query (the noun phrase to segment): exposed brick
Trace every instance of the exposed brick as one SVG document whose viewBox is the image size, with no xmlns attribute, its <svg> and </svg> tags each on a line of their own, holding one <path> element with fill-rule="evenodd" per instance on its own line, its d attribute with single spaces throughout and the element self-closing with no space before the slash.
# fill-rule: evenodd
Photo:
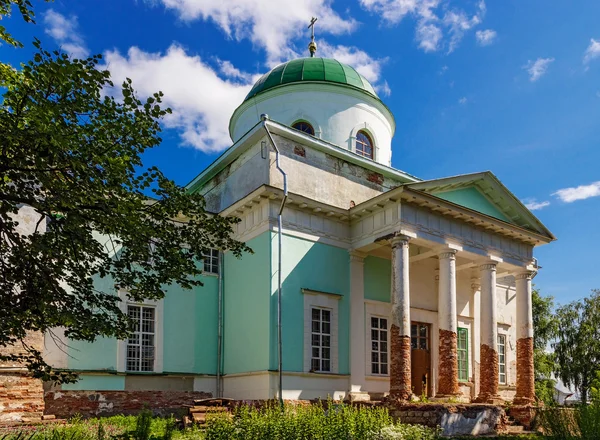
<svg viewBox="0 0 600 440">
<path fill-rule="evenodd" d="M 439 329 L 439 364 L 438 387 L 438 395 L 444 395 L 448 396 L 460 394 L 458 383 L 458 369 L 457 346 L 457 334 L 452 331 Z"/>
<path fill-rule="evenodd" d="M 533 404 L 535 401 L 535 387 L 534 364 L 534 356 L 533 337 L 528 338 L 522 338 L 517 341 L 517 372 L 516 395 L 513 403 L 517 405 L 522 405 Z"/>
<path fill-rule="evenodd" d="M 306 152 L 304 147 L 296 145 L 297 146 L 294 146 L 293 152 L 294 154 L 302 157 L 306 157 Z"/>
<path fill-rule="evenodd" d="M 41 381 L 30 376 L 27 371 L 4 371 L 0 370 L 0 422 L 15 422 L 24 420 L 24 418 L 31 418 L 35 419 L 40 418 L 44 410 L 43 385 Z"/>
<path fill-rule="evenodd" d="M 498 382 L 499 378 L 498 357 L 497 351 L 487 345 L 483 344 L 481 346 L 481 362 L 480 393 L 476 400 L 479 403 L 493 403 L 499 398 L 498 393 Z"/>
<path fill-rule="evenodd" d="M 412 396 L 411 381 L 411 352 L 410 337 L 406 335 L 400 335 L 399 328 L 395 325 L 391 325 L 391 354 L 390 377 L 390 399 L 396 399 L 407 400 Z"/>
<path fill-rule="evenodd" d="M 167 415 L 172 414 L 181 415 L 188 410 L 182 405 L 190 405 L 194 400 L 212 397 L 211 393 L 186 391 L 55 391 L 45 393 L 46 414 L 51 414 L 61 418 L 66 418 L 78 413 L 85 417 L 106 416 L 121 414 L 135 414 L 146 408 L 151 410 L 156 415 Z"/>
<path fill-rule="evenodd" d="M 367 176 L 367 180 L 371 182 L 375 183 L 379 185 L 382 185 L 384 181 L 384 178 L 382 174 L 374 172 L 369 172 Z"/>
</svg>

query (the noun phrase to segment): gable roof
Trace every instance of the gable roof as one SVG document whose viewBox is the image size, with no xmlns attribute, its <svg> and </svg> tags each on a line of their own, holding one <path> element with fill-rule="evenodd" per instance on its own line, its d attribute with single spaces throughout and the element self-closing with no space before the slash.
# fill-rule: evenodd
<svg viewBox="0 0 600 440">
<path fill-rule="evenodd" d="M 495 175 L 489 171 L 469 174 L 405 184 L 409 188 L 430 194 L 437 197 L 482 213 L 500 220 L 543 235 L 555 241 L 555 237 L 530 210 L 526 208 L 520 200 L 501 183 Z"/>
</svg>

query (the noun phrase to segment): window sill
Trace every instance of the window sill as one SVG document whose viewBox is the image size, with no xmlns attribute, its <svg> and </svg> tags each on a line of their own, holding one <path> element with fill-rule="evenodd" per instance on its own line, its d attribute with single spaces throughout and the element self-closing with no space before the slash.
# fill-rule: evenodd
<svg viewBox="0 0 600 440">
<path fill-rule="evenodd" d="M 217 274 L 209 272 L 204 272 L 203 270 L 202 275 L 203 276 L 211 277 L 215 277 L 215 278 L 219 276 L 219 274 Z"/>
</svg>

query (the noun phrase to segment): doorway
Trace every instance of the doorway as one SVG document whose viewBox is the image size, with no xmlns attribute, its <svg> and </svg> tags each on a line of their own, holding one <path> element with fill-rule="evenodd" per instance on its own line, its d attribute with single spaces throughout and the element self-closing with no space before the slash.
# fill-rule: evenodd
<svg viewBox="0 0 600 440">
<path fill-rule="evenodd" d="M 417 396 L 425 395 L 431 397 L 431 358 L 430 341 L 431 325 L 426 323 L 412 322 L 411 325 L 411 382 L 413 393 Z"/>
</svg>

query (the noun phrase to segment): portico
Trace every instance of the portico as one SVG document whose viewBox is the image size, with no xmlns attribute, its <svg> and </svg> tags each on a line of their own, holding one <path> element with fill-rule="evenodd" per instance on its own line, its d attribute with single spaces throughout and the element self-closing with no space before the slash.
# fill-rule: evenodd
<svg viewBox="0 0 600 440">
<path fill-rule="evenodd" d="M 351 318 L 356 318 L 350 324 L 352 334 L 351 353 L 351 398 L 363 398 L 369 393 L 386 392 L 380 373 L 375 375 L 364 360 L 379 361 L 381 356 L 389 356 L 389 395 L 402 401 L 412 398 L 414 391 L 437 398 L 456 398 L 484 403 L 497 403 L 514 397 L 515 403 L 525 404 L 534 402 L 533 345 L 531 298 L 531 280 L 537 268 L 532 255 L 533 247 L 543 241 L 541 235 L 515 225 L 501 224 L 496 219 L 477 213 L 417 190 L 402 187 L 350 209 L 354 247 L 351 252 Z M 365 260 L 370 257 L 389 260 L 391 277 L 389 304 L 378 304 L 380 312 L 386 312 L 390 319 L 389 354 L 380 350 L 383 342 L 374 340 L 375 331 L 371 326 L 373 302 L 365 297 Z M 516 345 L 516 357 L 511 354 Z"/>
</svg>

